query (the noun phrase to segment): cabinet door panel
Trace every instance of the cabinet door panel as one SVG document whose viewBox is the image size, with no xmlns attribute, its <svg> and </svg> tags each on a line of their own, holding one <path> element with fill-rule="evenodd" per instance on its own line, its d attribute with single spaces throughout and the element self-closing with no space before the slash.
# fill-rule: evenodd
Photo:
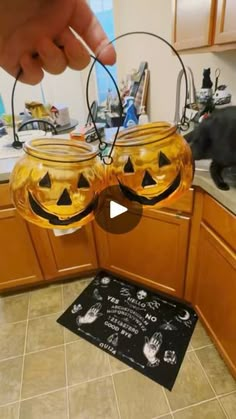
<svg viewBox="0 0 236 419">
<path fill-rule="evenodd" d="M 31 238 L 26 223 L 18 214 L 15 209 L 0 210 L 1 249 L 0 256 L 0 289 L 9 288 L 29 283 L 41 281 L 42 277 L 38 262 Z"/>
<path fill-rule="evenodd" d="M 55 237 L 53 231 L 40 228 L 31 224 L 30 227 L 33 238 L 37 247 L 37 251 L 43 272 L 46 279 L 55 279 L 60 277 L 64 277 L 80 273 L 91 271 L 97 268 L 97 259 L 92 224 L 89 224 L 73 233 Z"/>
<path fill-rule="evenodd" d="M 103 232 L 97 228 L 97 243 L 101 244 L 99 255 L 100 262 L 102 266 L 123 276 L 170 294 L 183 297 L 186 263 L 189 226 L 189 219 L 186 217 L 177 217 L 176 215 L 160 213 L 155 212 L 152 217 L 147 215 L 143 216 L 137 227 L 128 233 L 120 235 L 114 235 Z M 132 216 L 137 217 L 134 213 Z"/>
<path fill-rule="evenodd" d="M 198 311 L 202 317 L 209 331 L 215 340 L 226 360 L 231 367 L 232 371 L 236 374 L 236 330 L 235 326 L 236 316 L 236 307 L 235 303 L 236 291 L 236 254 L 232 251 L 208 228 L 202 223 L 200 233 L 199 248 L 198 255 L 194 297 L 194 303 Z"/>
<path fill-rule="evenodd" d="M 215 0 L 174 0 L 173 15 L 173 43 L 176 49 L 181 50 L 209 46 L 212 44 L 213 30 L 215 14 L 215 8 L 216 4 Z"/>
<path fill-rule="evenodd" d="M 217 13 L 216 31 L 215 36 L 215 43 L 221 44 L 233 42 L 236 42 L 236 4 L 235 0 L 218 0 Z"/>
</svg>

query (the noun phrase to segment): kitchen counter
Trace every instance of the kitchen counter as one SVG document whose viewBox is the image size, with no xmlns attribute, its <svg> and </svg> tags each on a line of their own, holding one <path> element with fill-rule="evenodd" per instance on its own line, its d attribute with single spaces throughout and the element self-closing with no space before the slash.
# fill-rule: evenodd
<svg viewBox="0 0 236 419">
<path fill-rule="evenodd" d="M 230 191 L 223 191 L 217 188 L 214 184 L 209 173 L 206 171 L 196 169 L 193 184 L 194 186 L 198 186 L 208 193 L 213 197 L 220 203 L 229 210 L 235 214 L 236 214 L 236 187 L 231 187 Z M 10 158 L 8 159 L 0 159 L 0 181 L 1 183 L 9 181 L 9 178 L 13 168 L 18 158 Z"/>
</svg>

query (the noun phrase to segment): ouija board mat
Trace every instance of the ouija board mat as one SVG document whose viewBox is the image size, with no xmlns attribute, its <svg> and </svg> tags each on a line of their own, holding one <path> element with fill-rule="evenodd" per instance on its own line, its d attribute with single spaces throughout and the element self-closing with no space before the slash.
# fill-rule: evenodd
<svg viewBox="0 0 236 419">
<path fill-rule="evenodd" d="M 68 329 L 156 382 L 170 390 L 172 389 L 181 365 L 198 318 L 194 310 L 188 306 L 173 299 L 144 289 L 124 281 L 104 271 L 99 273 L 89 285 L 57 321 Z"/>
</svg>

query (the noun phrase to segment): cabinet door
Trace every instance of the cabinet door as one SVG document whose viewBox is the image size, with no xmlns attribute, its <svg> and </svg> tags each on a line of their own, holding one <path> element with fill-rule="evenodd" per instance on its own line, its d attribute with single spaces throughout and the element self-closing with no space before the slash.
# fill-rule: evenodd
<svg viewBox="0 0 236 419">
<path fill-rule="evenodd" d="M 212 43 L 215 14 L 216 2 L 215 0 L 173 0 L 173 44 L 176 49 L 181 50 L 201 47 L 210 46 Z"/>
<path fill-rule="evenodd" d="M 14 208 L 2 210 L 0 212 L 1 249 L 0 254 L 0 289 L 4 289 L 11 288 L 40 281 L 42 280 L 42 276 L 32 240 L 26 223 Z"/>
<path fill-rule="evenodd" d="M 236 330 L 235 326 L 236 318 L 236 307 L 235 303 L 236 295 L 236 256 L 235 251 L 230 250 L 218 236 L 213 233 L 209 228 L 202 224 L 201 226 L 195 283 L 194 298 L 194 303 L 206 326 L 216 342 L 221 352 L 232 371 L 236 374 Z"/>
<path fill-rule="evenodd" d="M 218 0 L 217 11 L 216 31 L 215 34 L 215 44 L 221 44 L 233 42 L 236 42 L 236 4 L 235 0 Z"/>
<path fill-rule="evenodd" d="M 82 274 L 97 269 L 97 258 L 92 224 L 88 224 L 87 226 L 83 227 L 72 234 L 68 234 L 56 237 L 52 231 L 40 228 L 33 225 L 30 226 L 37 250 L 41 266 L 46 279 L 54 279 L 74 275 L 78 273 Z"/>
<path fill-rule="evenodd" d="M 99 250 L 99 261 L 101 266 L 126 278 L 132 279 L 138 283 L 147 285 L 153 288 L 179 297 L 183 297 L 188 242 L 189 228 L 190 221 L 188 217 L 180 217 L 173 214 L 159 213 L 153 210 L 148 212 L 149 215 L 144 215 L 137 227 L 128 233 L 115 235 L 102 231 L 97 225 L 96 230 L 96 235 L 97 247 Z M 138 217 L 134 213 L 132 217 Z"/>
</svg>

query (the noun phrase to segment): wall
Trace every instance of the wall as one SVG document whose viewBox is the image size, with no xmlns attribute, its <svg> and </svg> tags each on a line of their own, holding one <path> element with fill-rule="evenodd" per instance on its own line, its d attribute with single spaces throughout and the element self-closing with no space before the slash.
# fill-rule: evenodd
<svg viewBox="0 0 236 419">
<path fill-rule="evenodd" d="M 159 41 L 151 37 L 138 35 L 139 36 L 131 36 L 118 41 L 116 46 L 118 54 L 118 73 L 120 78 L 132 69 L 139 66 L 140 61 L 148 61 L 151 72 L 151 78 L 149 107 L 152 120 L 173 120 L 175 105 L 176 81 L 180 67 L 177 59 L 167 47 Z M 116 35 L 135 30 L 139 31 L 143 30 L 156 33 L 171 42 L 172 15 L 172 0 L 114 0 L 115 28 Z M 213 79 L 214 81 L 214 71 L 218 66 L 222 70 L 220 82 L 228 84 L 234 97 L 234 101 L 236 101 L 236 81 L 235 77 L 236 67 L 236 51 L 230 51 L 216 54 L 208 53 L 182 55 L 184 63 L 192 68 L 194 74 L 196 87 L 201 88 L 202 72 L 204 67 L 211 67 Z"/>
<path fill-rule="evenodd" d="M 50 103 L 63 103 L 69 105 L 70 115 L 71 117 L 76 119 L 81 123 L 85 122 L 87 115 L 87 108 L 85 102 L 85 93 L 86 71 L 79 72 L 68 69 L 62 74 L 57 76 L 50 75 L 46 73 L 42 83 L 43 89 L 45 93 L 46 101 Z M 28 100 L 37 100 L 42 101 L 42 97 L 40 87 L 40 85 L 30 86 L 20 83 L 17 84 L 15 95 L 15 111 L 18 113 L 24 109 L 24 102 Z M 0 92 L 2 95 L 7 114 L 11 112 L 10 108 L 11 94 L 12 87 L 15 79 L 9 75 L 2 69 L 0 71 Z M 91 103 L 94 98 L 91 92 Z M 93 80 L 91 80 L 91 85 L 93 85 Z"/>
</svg>

